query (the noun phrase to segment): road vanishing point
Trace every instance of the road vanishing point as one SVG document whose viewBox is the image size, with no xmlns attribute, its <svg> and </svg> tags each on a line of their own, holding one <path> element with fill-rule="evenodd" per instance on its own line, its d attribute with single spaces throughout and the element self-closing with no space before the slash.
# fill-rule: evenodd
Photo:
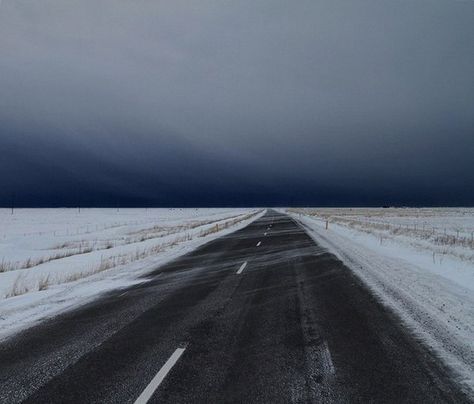
<svg viewBox="0 0 474 404">
<path fill-rule="evenodd" d="M 0 403 L 308 403 L 458 403 L 469 402 L 439 359 L 404 327 L 401 321 L 339 260 L 316 243 L 294 219 L 270 210 L 243 229 L 215 240 L 151 272 L 137 285 L 106 294 L 86 305 L 40 323 L 0 344 Z"/>
</svg>

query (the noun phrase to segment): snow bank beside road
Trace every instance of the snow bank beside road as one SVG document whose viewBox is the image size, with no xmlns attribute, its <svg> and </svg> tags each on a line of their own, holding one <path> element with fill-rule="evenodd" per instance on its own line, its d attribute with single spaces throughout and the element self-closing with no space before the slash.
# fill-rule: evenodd
<svg viewBox="0 0 474 404">
<path fill-rule="evenodd" d="M 337 256 L 366 283 L 382 302 L 396 313 L 414 334 L 421 338 L 453 371 L 461 383 L 473 392 L 474 388 L 474 267 L 470 262 L 463 262 L 447 257 L 441 265 L 426 260 L 426 251 L 414 249 L 405 243 L 380 243 L 377 236 L 332 223 L 327 231 L 324 227 L 326 221 L 292 212 L 290 214 L 303 225 L 317 242 Z"/>
<path fill-rule="evenodd" d="M 12 263 L 12 269 L 0 271 L 0 340 L 40 320 L 85 303 L 97 297 L 100 293 L 142 282 L 138 277 L 177 257 L 190 251 L 214 239 L 244 227 L 262 215 L 263 211 L 252 209 L 125 209 L 120 212 L 110 209 L 87 209 L 79 213 L 71 209 L 32 210 L 28 209 L 11 215 L 0 209 L 1 236 L 0 241 L 0 253 Z M 25 266 L 27 262 L 41 262 L 37 265 Z"/>
</svg>

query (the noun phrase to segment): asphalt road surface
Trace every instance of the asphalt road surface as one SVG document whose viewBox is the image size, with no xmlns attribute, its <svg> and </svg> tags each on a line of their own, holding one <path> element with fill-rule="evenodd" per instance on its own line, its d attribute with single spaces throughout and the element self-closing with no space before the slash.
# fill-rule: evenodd
<svg viewBox="0 0 474 404">
<path fill-rule="evenodd" d="M 412 403 L 469 402 L 436 357 L 407 331 L 401 324 L 338 259 L 321 248 L 289 217 L 270 211 L 266 215 L 241 230 L 216 240 L 150 274 L 137 286 L 107 294 L 90 304 L 37 325 L 0 345 L 0 403 L 57 403 L 273 403 L 342 402 L 361 403 L 408 402 Z"/>
</svg>

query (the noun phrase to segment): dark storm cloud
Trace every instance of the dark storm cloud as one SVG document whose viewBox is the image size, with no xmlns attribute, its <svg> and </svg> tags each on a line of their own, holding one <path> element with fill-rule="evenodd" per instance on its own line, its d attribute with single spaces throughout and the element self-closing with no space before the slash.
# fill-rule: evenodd
<svg viewBox="0 0 474 404">
<path fill-rule="evenodd" d="M 474 2 L 441 0 L 313 1 L 208 1 L 42 0 L 4 0 L 0 7 L 0 137 L 2 181 L 0 188 L 0 204 L 8 204 L 12 194 L 23 204 L 160 204 L 179 205 L 262 204 L 474 204 L 474 188 Z"/>
</svg>

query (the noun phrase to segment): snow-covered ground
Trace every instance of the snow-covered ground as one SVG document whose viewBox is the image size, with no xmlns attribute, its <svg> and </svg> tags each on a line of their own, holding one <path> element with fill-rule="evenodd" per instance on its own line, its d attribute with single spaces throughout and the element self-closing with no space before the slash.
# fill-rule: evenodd
<svg viewBox="0 0 474 404">
<path fill-rule="evenodd" d="M 0 340 L 40 320 L 89 301 L 100 293 L 134 284 L 141 275 L 213 239 L 243 227 L 264 213 L 260 210 L 252 209 L 121 209 L 16 209 L 12 215 L 9 209 L 0 209 Z"/>
<path fill-rule="evenodd" d="M 474 227 L 474 208 L 426 209 L 315 209 L 307 208 L 285 210 L 303 225 L 318 243 L 336 255 L 368 285 L 387 307 L 395 312 L 416 336 L 424 340 L 454 372 L 466 387 L 474 392 L 474 246 L 472 238 Z"/>
</svg>

